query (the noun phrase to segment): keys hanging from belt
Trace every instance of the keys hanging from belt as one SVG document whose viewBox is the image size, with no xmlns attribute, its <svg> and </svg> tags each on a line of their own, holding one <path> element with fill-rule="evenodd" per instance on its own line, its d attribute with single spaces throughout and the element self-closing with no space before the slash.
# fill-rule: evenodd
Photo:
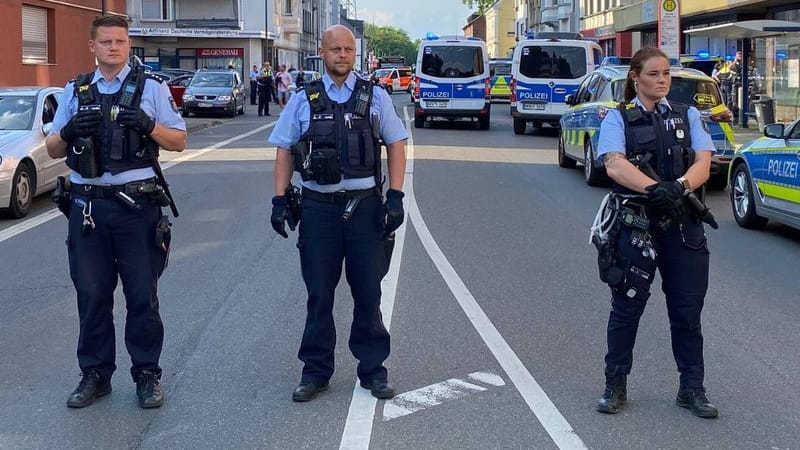
<svg viewBox="0 0 800 450">
<path fill-rule="evenodd" d="M 361 199 L 360 197 L 350 197 L 347 202 L 345 208 L 341 217 L 341 221 L 345 222 L 348 221 L 357 207 Z"/>
<path fill-rule="evenodd" d="M 92 210 L 92 203 L 93 202 L 89 201 L 84 204 L 82 212 L 83 217 L 82 228 L 82 233 L 87 233 L 92 230 L 94 230 L 96 226 L 91 214 Z"/>
</svg>

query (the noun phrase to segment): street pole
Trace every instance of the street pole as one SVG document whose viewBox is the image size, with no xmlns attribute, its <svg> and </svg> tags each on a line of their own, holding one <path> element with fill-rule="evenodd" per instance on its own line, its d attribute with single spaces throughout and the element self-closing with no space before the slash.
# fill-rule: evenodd
<svg viewBox="0 0 800 450">
<path fill-rule="evenodd" d="M 106 0 L 102 0 L 101 3 L 101 15 L 105 15 L 106 13 Z"/>
</svg>

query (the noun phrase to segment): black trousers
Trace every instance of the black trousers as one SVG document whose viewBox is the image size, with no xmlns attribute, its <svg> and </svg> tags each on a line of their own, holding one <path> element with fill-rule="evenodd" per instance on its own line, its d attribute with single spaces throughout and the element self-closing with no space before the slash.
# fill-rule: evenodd
<svg viewBox="0 0 800 450">
<path fill-rule="evenodd" d="M 159 360 L 162 348 L 164 332 L 159 310 L 157 291 L 158 275 L 163 268 L 165 254 L 155 246 L 155 225 L 161 214 L 161 208 L 152 204 L 146 196 L 135 197 L 142 209 L 134 212 L 115 198 L 88 199 L 74 195 L 70 214 L 67 241 L 71 277 L 77 292 L 77 301 L 80 324 L 80 332 L 77 350 L 78 361 L 82 372 L 97 370 L 104 379 L 110 379 L 115 369 L 115 331 L 113 319 L 114 293 L 119 278 L 122 282 L 126 303 L 125 344 L 132 361 L 131 374 L 134 380 L 142 370 L 151 370 L 160 374 Z M 82 231 L 84 205 L 90 204 L 95 229 L 87 232 Z"/>
<path fill-rule="evenodd" d="M 261 116 L 266 114 L 270 114 L 269 109 L 269 94 L 267 90 L 263 88 L 258 89 L 258 115 Z"/>
<path fill-rule="evenodd" d="M 256 81 L 251 80 L 250 83 L 250 103 L 251 105 L 255 105 L 258 94 L 258 85 Z"/>
<path fill-rule="evenodd" d="M 381 290 L 380 283 L 386 272 L 387 256 L 384 250 L 383 227 L 380 221 L 384 210 L 378 195 L 363 199 L 347 222 L 340 220 L 345 204 L 320 202 L 304 198 L 298 243 L 303 278 L 308 292 L 306 324 L 298 356 L 304 364 L 301 382 L 327 382 L 334 372 L 334 352 L 336 341 L 335 325 L 332 312 L 334 304 L 335 289 L 341 277 L 343 263 L 353 299 L 353 316 L 349 344 L 350 350 L 358 360 L 357 375 L 362 381 L 387 380 L 387 372 L 383 364 L 390 352 L 390 336 L 383 324 L 380 309 Z"/>
<path fill-rule="evenodd" d="M 662 290 L 665 295 L 671 331 L 672 350 L 680 375 L 680 388 L 703 388 L 704 373 L 703 352 L 703 338 L 701 328 L 701 314 L 708 285 L 709 255 L 706 238 L 702 224 L 687 216 L 679 223 L 674 220 L 666 231 L 653 228 L 653 239 L 657 253 L 656 261 L 662 280 Z M 640 319 L 647 302 L 631 300 L 612 290 L 612 308 L 608 322 L 607 335 L 608 352 L 605 357 L 607 378 L 629 374 L 632 366 L 634 346 Z"/>
</svg>

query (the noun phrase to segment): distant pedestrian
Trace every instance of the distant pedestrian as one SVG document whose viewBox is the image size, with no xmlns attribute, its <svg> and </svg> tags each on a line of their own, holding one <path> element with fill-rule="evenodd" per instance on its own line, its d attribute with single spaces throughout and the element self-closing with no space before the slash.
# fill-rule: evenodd
<svg viewBox="0 0 800 450">
<path fill-rule="evenodd" d="M 253 65 L 251 70 L 249 74 L 250 86 L 250 105 L 257 105 L 258 87 L 257 78 L 260 72 L 257 65 Z"/>
</svg>

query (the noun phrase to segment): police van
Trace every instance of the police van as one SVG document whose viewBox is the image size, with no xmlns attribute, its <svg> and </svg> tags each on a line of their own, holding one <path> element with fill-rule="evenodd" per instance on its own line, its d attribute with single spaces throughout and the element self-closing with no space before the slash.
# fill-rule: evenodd
<svg viewBox="0 0 800 450">
<path fill-rule="evenodd" d="M 490 98 L 493 100 L 499 99 L 506 100 L 510 99 L 511 73 L 512 64 L 510 58 L 494 58 L 489 60 L 490 72 Z"/>
<path fill-rule="evenodd" d="M 565 101 L 567 95 L 574 93 L 583 80 L 602 62 L 602 49 L 596 41 L 583 39 L 581 33 L 541 32 L 519 41 L 514 51 L 512 65 L 511 110 L 514 134 L 524 134 L 527 123 L 532 123 L 535 128 L 545 123 L 558 128 L 561 115 L 567 108 Z"/>
<path fill-rule="evenodd" d="M 429 33 L 420 44 L 416 65 L 415 80 L 415 128 L 423 128 L 427 120 L 434 117 L 439 117 L 451 120 L 462 118 L 476 118 L 481 129 L 489 129 L 490 121 L 490 83 L 487 51 L 485 42 L 477 38 L 460 36 L 436 36 Z"/>
</svg>

